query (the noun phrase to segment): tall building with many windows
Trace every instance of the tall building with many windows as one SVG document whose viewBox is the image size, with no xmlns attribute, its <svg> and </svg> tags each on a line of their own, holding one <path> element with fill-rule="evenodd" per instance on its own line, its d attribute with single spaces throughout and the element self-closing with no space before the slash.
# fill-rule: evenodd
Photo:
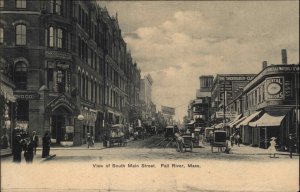
<svg viewBox="0 0 300 192">
<path fill-rule="evenodd" d="M 0 46 L 1 68 L 6 68 L 7 75 L 15 84 L 14 94 L 17 99 L 14 109 L 15 126 L 28 128 L 28 132 L 35 131 L 41 136 L 46 132 L 50 132 L 52 143 L 63 144 L 68 143 L 78 145 L 85 141 L 86 133 L 92 134 L 97 140 L 101 139 L 105 126 L 114 123 L 129 123 L 129 111 L 132 106 L 138 106 L 140 71 L 132 60 L 122 36 L 117 17 L 110 16 L 105 8 L 99 7 L 96 1 L 66 0 L 50 0 L 46 1 L 26 0 L 0 0 Z"/>
</svg>

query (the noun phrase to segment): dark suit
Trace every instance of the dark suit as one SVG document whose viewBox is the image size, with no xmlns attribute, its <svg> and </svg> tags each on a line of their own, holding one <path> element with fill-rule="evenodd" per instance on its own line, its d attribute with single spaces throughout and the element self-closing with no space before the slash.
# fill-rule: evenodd
<svg viewBox="0 0 300 192">
<path fill-rule="evenodd" d="M 34 154 L 36 154 L 36 149 L 38 145 L 39 139 L 37 135 L 33 135 L 31 138 L 32 142 L 33 142 Z"/>
</svg>

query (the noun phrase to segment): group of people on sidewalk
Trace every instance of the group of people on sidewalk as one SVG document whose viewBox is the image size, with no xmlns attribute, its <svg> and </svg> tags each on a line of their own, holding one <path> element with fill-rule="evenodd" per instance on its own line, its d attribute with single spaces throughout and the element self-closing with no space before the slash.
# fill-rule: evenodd
<svg viewBox="0 0 300 192">
<path fill-rule="evenodd" d="M 233 133 L 231 136 L 230 134 L 230 139 L 229 137 L 231 146 L 232 147 L 235 145 L 233 144 L 238 145 L 238 147 L 240 147 L 240 143 L 242 142 L 240 135 L 240 133 L 238 132 Z"/>
<path fill-rule="evenodd" d="M 37 136 L 35 131 L 31 131 L 33 132 L 31 134 L 25 130 L 16 128 L 13 132 L 12 149 L 13 158 L 13 162 L 20 163 L 22 160 L 22 152 L 24 152 L 24 158 L 27 163 L 32 163 L 33 159 L 36 154 L 36 150 L 38 146 L 39 142 L 39 137 Z M 49 133 L 45 133 L 44 138 L 43 136 L 42 146 L 43 144 L 42 158 L 45 158 L 49 156 L 51 141 L 51 137 L 50 139 Z"/>
</svg>

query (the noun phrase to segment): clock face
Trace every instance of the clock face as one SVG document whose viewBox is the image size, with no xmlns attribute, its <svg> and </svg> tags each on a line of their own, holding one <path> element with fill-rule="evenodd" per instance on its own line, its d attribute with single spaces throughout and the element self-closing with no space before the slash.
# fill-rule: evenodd
<svg viewBox="0 0 300 192">
<path fill-rule="evenodd" d="M 280 84 L 276 83 L 270 83 L 267 88 L 267 90 L 270 95 L 274 95 L 279 93 L 281 91 L 281 87 Z"/>
</svg>

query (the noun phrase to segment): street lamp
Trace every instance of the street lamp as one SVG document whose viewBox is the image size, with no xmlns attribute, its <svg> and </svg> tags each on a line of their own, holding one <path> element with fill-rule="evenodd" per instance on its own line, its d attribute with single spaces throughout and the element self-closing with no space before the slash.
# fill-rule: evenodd
<svg viewBox="0 0 300 192">
<path fill-rule="evenodd" d="M 80 113 L 77 117 L 77 118 L 79 121 L 83 121 L 84 120 L 84 116 L 81 114 Z"/>
<path fill-rule="evenodd" d="M 86 118 L 81 114 L 78 115 L 78 116 L 74 118 L 74 122 L 73 137 L 73 146 L 75 141 L 77 143 L 78 140 L 78 143 L 81 143 L 81 122 Z M 75 126 L 77 127 L 76 119 L 77 121 L 78 119 L 78 128 L 80 129 L 76 129 Z M 79 139 L 78 137 L 79 135 Z"/>
</svg>

